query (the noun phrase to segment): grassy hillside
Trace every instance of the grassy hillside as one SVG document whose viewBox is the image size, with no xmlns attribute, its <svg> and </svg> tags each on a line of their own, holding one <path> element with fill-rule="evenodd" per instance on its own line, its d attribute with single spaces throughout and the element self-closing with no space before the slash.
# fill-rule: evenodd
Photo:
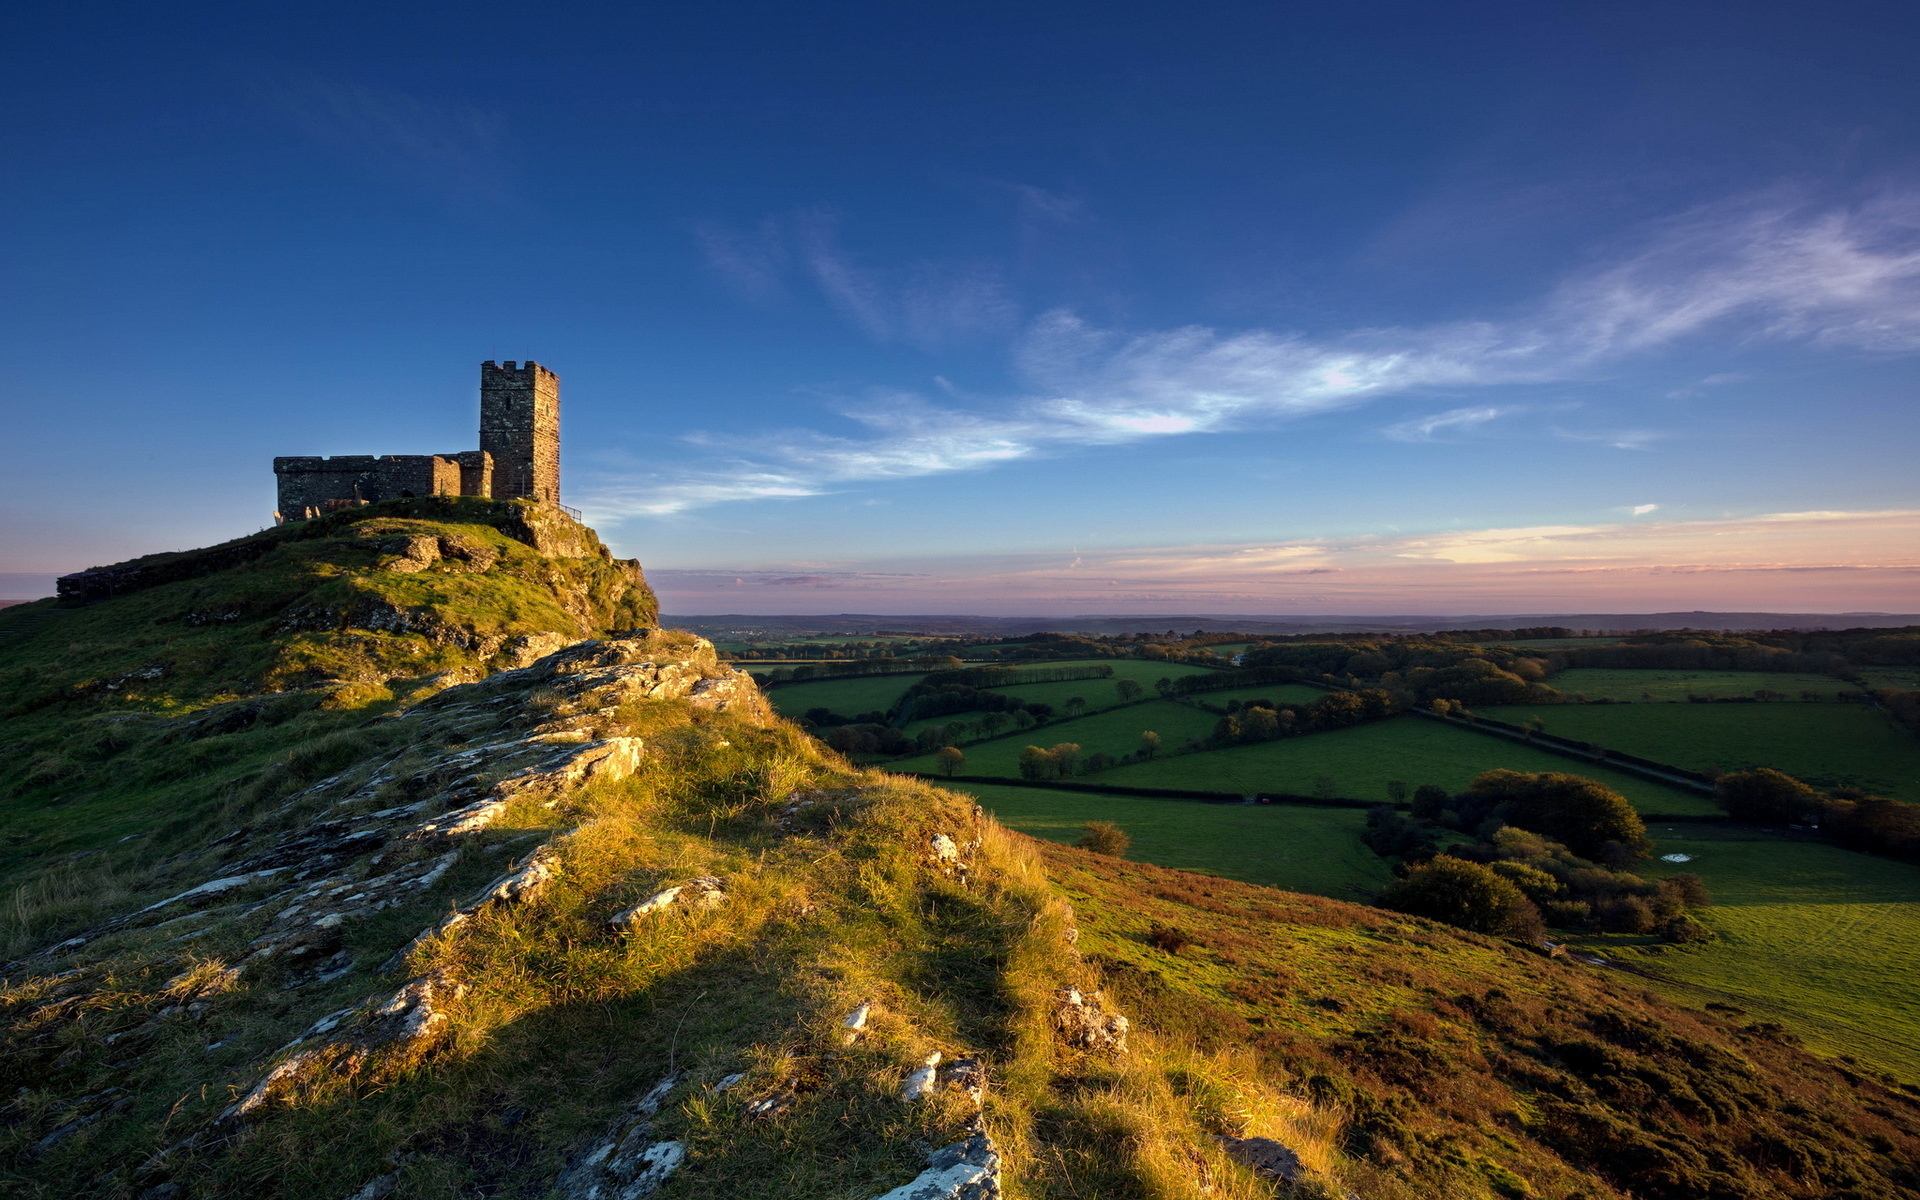
<svg viewBox="0 0 1920 1200">
<path fill-rule="evenodd" d="M 1431 782 L 1458 792 L 1481 771 L 1498 768 L 1526 771 L 1572 771 L 1598 780 L 1628 797 L 1642 812 L 1711 814 L 1718 811 L 1708 798 L 1585 763 L 1578 763 L 1520 744 L 1410 716 L 1399 716 L 1343 730 L 1166 758 L 1102 771 L 1096 781 L 1124 786 L 1183 788 L 1234 792 L 1287 791 L 1311 795 L 1318 777 L 1332 778 L 1338 795 L 1385 801 L 1387 781 L 1397 779 L 1415 786 Z"/>
<path fill-rule="evenodd" d="M 1353 1154 L 1342 1181 L 1366 1197 L 1633 1197 L 1643 1200 L 1913 1194 L 1920 1101 L 1913 1090 L 1804 1053 L 1781 1029 L 1734 1013 L 1682 1009 L 1620 975 L 1382 912 L 1043 845 L 1048 874 L 1074 905 L 1082 950 L 1105 972 L 1109 990 L 1150 1028 L 1177 1029 L 1204 1053 L 1340 1109 L 1345 1120 L 1328 1142 Z M 1283 1108 L 1268 1115 L 1308 1145 L 1310 1116 Z M 1191 940 L 1174 953 L 1166 930 Z"/>
<path fill-rule="evenodd" d="M 0 648 L 0 666 L 34 682 L 0 719 L 9 762 L 39 765 L 5 780 L 7 958 L 0 977 L 0 1194 L 35 1200 L 305 1200 L 310 1197 L 876 1197 L 904 1188 L 934 1195 L 1250 1200 L 1277 1192 L 1247 1161 L 1285 1165 L 1292 1198 L 1666 1200 L 1688 1197 L 1920 1197 L 1920 1096 L 1800 1051 L 1776 1027 L 1672 1006 L 1608 974 L 1526 948 L 1348 904 L 1090 856 L 1007 832 L 967 796 L 848 764 L 784 721 L 698 637 L 624 624 L 651 611 L 638 577 L 565 528 L 495 543 L 523 513 L 389 508 L 281 532 L 255 557 L 72 612 Z M 1283 810 L 1162 805 L 1170 821 L 1245 814 L 1235 843 L 1264 839 L 1276 871 L 1312 872 L 1336 849 L 1330 833 Z M 63 655 L 44 640 L 56 627 L 89 631 Z"/>
<path fill-rule="evenodd" d="M 1001 824 L 1028 835 L 1068 844 L 1078 839 L 1087 821 L 1112 821 L 1134 838 L 1129 858 L 1291 890 L 1349 899 L 1366 899 L 1392 879 L 1387 862 L 1359 842 L 1366 816 L 1362 810 L 1289 805 L 1239 805 L 981 784 L 955 784 L 952 789 L 975 797 Z"/>
<path fill-rule="evenodd" d="M 1488 707 L 1475 712 L 1519 725 L 1539 717 L 1549 733 L 1594 743 L 1696 771 L 1773 767 L 1821 787 L 1850 785 L 1911 802 L 1920 801 L 1920 740 L 1868 705 L 1782 702 L 1761 704 L 1637 705 L 1571 705 L 1540 707 Z"/>
</svg>

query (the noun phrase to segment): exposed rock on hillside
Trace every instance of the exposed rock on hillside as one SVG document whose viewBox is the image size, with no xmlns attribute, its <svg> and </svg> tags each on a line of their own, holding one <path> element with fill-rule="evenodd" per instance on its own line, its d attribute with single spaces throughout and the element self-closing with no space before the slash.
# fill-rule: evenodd
<svg viewBox="0 0 1920 1200">
<path fill-rule="evenodd" d="M 0 649 L 18 701 L 0 732 L 22 770 L 7 795 L 18 836 L 0 849 L 16 916 L 0 1000 L 0 1190 L 32 1200 L 81 1195 L 127 1200 L 512 1196 L 599 1200 L 686 1196 L 989 1200 L 1001 1197 L 1650 1200 L 1920 1197 L 1920 1094 L 1804 1051 L 1764 1021 L 1677 1008 L 1583 966 L 1410 918 L 1027 842 L 1000 829 L 970 798 L 849 765 L 771 714 L 757 689 L 696 637 L 653 629 L 643 583 L 558 512 L 455 504 L 323 517 L 238 556 L 163 558 L 149 587 L 57 616 L 62 651 L 42 632 Z M 1154 948 L 1153 928 L 1177 925 L 1191 942 L 1177 957 Z"/>
</svg>

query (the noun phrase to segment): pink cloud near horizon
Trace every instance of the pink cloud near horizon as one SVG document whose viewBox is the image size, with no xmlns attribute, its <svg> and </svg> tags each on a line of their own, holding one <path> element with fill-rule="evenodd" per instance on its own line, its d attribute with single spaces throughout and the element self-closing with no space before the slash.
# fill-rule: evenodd
<svg viewBox="0 0 1920 1200">
<path fill-rule="evenodd" d="M 672 613 L 975 613 L 983 615 L 1050 615 L 1159 612 L 1411 614 L 1682 611 L 1905 612 L 1920 610 L 1920 510 L 1781 513 L 1732 518 L 1441 531 L 1418 534 L 962 558 L 703 568 L 654 567 L 648 574 Z"/>
</svg>

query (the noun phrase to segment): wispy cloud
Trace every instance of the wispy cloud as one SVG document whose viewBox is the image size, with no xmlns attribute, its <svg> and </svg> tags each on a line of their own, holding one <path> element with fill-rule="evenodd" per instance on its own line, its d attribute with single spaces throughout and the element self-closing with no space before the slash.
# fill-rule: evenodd
<svg viewBox="0 0 1920 1200">
<path fill-rule="evenodd" d="M 1411 442 L 1434 441 L 1441 435 L 1478 427 L 1520 410 L 1487 406 L 1459 408 L 1443 413 L 1401 422 L 1386 428 L 1382 433 L 1392 440 Z"/>
<path fill-rule="evenodd" d="M 969 469 L 1080 447 L 1241 428 L 1339 411 L 1388 395 L 1581 378 L 1598 366 L 1720 328 L 1742 338 L 1771 338 L 1875 352 L 1920 351 L 1920 208 L 1913 197 L 1886 198 L 1847 209 L 1821 209 L 1777 197 L 1706 208 L 1667 223 L 1599 266 L 1561 283 L 1526 317 L 1314 337 L 1260 330 L 1227 333 L 1199 326 L 1131 334 L 1096 327 L 1069 310 L 1054 310 L 1031 321 L 1013 349 L 1025 393 L 991 407 L 940 407 L 898 392 L 854 414 L 872 431 L 866 438 L 772 437 L 736 451 L 741 461 L 715 462 L 667 479 L 602 481 L 589 505 L 605 516 L 675 512 L 728 498 L 814 495 L 852 483 Z M 905 321 L 900 291 L 839 250 L 830 220 L 800 224 L 798 255 L 824 294 L 874 336 L 895 336 Z M 1425 441 L 1483 424 L 1513 410 L 1480 404 L 1403 422 L 1389 436 Z M 1658 430 L 1556 430 L 1558 437 L 1642 450 L 1660 436 Z M 932 325 L 966 324 L 954 315 L 996 310 L 991 282 L 979 284 L 979 299 L 953 302 Z"/>
<path fill-rule="evenodd" d="M 1092 552 L 811 565 L 799 570 L 650 571 L 674 612 L 734 611 L 748 592 L 762 611 L 805 611 L 805 593 L 831 591 L 830 611 L 1060 613 L 1181 611 L 1188 612 L 1428 613 L 1718 609 L 1812 611 L 1911 610 L 1920 571 L 1920 510 L 1779 513 L 1727 519 L 1550 525 L 1253 544 L 1152 547 Z"/>
<path fill-rule="evenodd" d="M 468 104 L 422 97 L 397 90 L 324 76 L 305 68 L 282 67 L 263 83 L 274 104 L 304 133 L 346 155 L 425 184 L 442 187 L 468 200 L 476 196 L 500 199 L 514 174 L 503 151 L 503 129 L 494 112 Z"/>
<path fill-rule="evenodd" d="M 897 269 L 876 269 L 842 244 L 840 214 L 823 208 L 763 221 L 749 230 L 714 221 L 699 222 L 694 231 L 708 266 L 731 290 L 756 303 L 771 303 L 787 298 L 794 290 L 812 290 L 852 326 L 878 342 L 900 341 L 929 349 L 984 335 L 1002 335 L 1014 327 L 1021 316 L 996 268 L 979 262 L 921 262 Z"/>
</svg>

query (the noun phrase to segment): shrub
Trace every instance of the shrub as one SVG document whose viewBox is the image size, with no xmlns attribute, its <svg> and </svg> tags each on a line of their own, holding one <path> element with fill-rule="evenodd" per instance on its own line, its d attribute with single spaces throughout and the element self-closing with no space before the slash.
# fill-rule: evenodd
<svg viewBox="0 0 1920 1200">
<path fill-rule="evenodd" d="M 1595 914 L 1603 928 L 1609 931 L 1632 934 L 1645 934 L 1653 931 L 1658 925 L 1653 908 L 1646 900 L 1636 896 L 1624 896 L 1600 902 L 1594 906 Z"/>
<path fill-rule="evenodd" d="M 1450 856 L 1442 856 L 1410 871 L 1406 877 L 1389 886 L 1379 900 L 1384 907 L 1441 921 L 1474 931 L 1517 937 L 1537 937 L 1541 927 L 1540 914 L 1516 886 L 1487 867 Z"/>
<path fill-rule="evenodd" d="M 1148 942 L 1157 948 L 1171 955 L 1177 955 L 1193 941 L 1190 935 L 1179 929 L 1154 923 L 1147 936 Z"/>
<path fill-rule="evenodd" d="M 1131 843 L 1130 835 L 1111 822 L 1094 821 L 1083 824 L 1083 834 L 1075 845 L 1093 852 L 1117 858 L 1124 857 Z"/>
<path fill-rule="evenodd" d="M 1713 940 L 1716 935 L 1708 928 L 1685 914 L 1670 919 L 1660 926 L 1658 932 L 1663 939 L 1671 943 L 1684 944 L 1703 942 Z"/>
</svg>

